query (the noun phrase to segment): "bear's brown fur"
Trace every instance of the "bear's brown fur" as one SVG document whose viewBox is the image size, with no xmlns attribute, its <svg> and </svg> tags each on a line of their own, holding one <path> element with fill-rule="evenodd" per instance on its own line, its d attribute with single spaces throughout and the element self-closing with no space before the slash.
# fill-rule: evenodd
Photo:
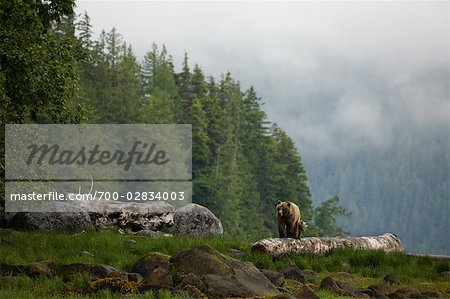
<svg viewBox="0 0 450 299">
<path fill-rule="evenodd" d="M 277 212 L 277 217 L 279 233 L 279 238 L 296 238 L 296 239 L 300 238 L 300 233 L 305 229 L 301 227 L 300 218 L 300 211 L 299 207 L 295 204 L 291 202 L 285 201 L 278 201 L 276 208 Z"/>
</svg>

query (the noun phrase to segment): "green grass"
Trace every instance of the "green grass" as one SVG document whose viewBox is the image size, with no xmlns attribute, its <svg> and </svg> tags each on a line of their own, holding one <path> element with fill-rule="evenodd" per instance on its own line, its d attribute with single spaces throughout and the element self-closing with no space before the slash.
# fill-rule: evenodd
<svg viewBox="0 0 450 299">
<path fill-rule="evenodd" d="M 269 256 L 261 254 L 252 254 L 250 250 L 253 241 L 226 237 L 210 238 L 172 237 L 153 238 L 119 234 L 115 231 L 87 232 L 72 235 L 56 233 L 32 232 L 13 232 L 6 237 L 10 243 L 0 243 L 0 263 L 11 264 L 25 264 L 38 261 L 51 260 L 57 264 L 82 263 L 103 263 L 124 270 L 129 271 L 136 260 L 147 252 L 159 252 L 170 255 L 205 243 L 225 254 L 232 248 L 238 249 L 248 254 L 242 260 L 251 262 L 261 268 L 277 270 L 293 263 L 303 269 L 310 269 L 319 273 L 319 280 L 330 275 L 359 287 L 366 287 L 371 284 L 381 282 L 386 274 L 393 274 L 401 280 L 403 287 L 407 286 L 439 289 L 444 290 L 450 288 L 448 280 L 437 275 L 443 271 L 450 271 L 450 262 L 438 261 L 424 257 L 414 257 L 399 253 L 386 254 L 382 251 L 372 250 L 335 250 L 324 256 L 289 256 L 279 260 L 274 260 Z M 88 292 L 90 280 L 88 276 L 81 274 L 69 283 L 65 283 L 58 277 L 49 278 L 41 277 L 34 280 L 27 277 L 17 277 L 13 281 L 0 286 L 0 298 L 59 298 L 63 293 L 65 298 L 121 298 L 120 294 L 103 291 L 92 294 Z M 155 294 L 147 293 L 138 295 L 133 295 L 127 298 L 154 298 Z M 322 298 L 337 298 L 321 290 L 318 295 Z M 160 299 L 171 295 L 163 293 L 156 296 Z M 88 251 L 95 256 L 82 255 L 82 251 Z M 136 244 L 125 241 L 130 239 L 135 240 Z"/>
<path fill-rule="evenodd" d="M 246 241 L 223 237 L 206 239 L 202 238 L 182 237 L 173 238 L 167 237 L 153 238 L 129 235 L 121 235 L 114 231 L 105 231 L 99 232 L 89 231 L 84 233 L 71 235 L 55 233 L 35 232 L 31 233 L 17 232 L 8 235 L 7 239 L 11 244 L 0 245 L 0 263 L 13 264 L 25 264 L 37 261 L 51 260 L 59 264 L 66 264 L 79 262 L 88 263 L 103 263 L 121 269 L 128 270 L 138 258 L 148 252 L 160 252 L 171 256 L 179 251 L 207 243 L 222 252 L 234 248 L 249 252 L 251 244 Z M 83 256 L 82 251 L 88 251 L 95 256 Z M 130 239 L 135 240 L 135 245 L 125 242 Z"/>
</svg>

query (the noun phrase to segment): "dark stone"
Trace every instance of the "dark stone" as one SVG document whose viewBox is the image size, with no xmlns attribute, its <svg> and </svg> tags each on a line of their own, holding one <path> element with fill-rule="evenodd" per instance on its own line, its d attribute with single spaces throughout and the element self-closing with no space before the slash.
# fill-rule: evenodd
<svg viewBox="0 0 450 299">
<path fill-rule="evenodd" d="M 0 264 L 0 275 L 3 276 L 16 276 L 24 273 L 25 269 L 25 265 L 16 265 Z"/>
<path fill-rule="evenodd" d="M 253 295 L 251 291 L 239 282 L 231 278 L 215 274 L 208 274 L 203 278 L 203 282 L 205 286 L 205 294 L 209 296 L 214 298 L 237 297 L 249 297 Z"/>
<path fill-rule="evenodd" d="M 142 282 L 144 284 L 155 286 L 164 286 L 173 287 L 174 285 L 172 275 L 167 271 L 169 270 L 159 267 L 155 269 L 154 269 L 152 273 L 150 273 L 147 277 L 146 276 Z"/>
<path fill-rule="evenodd" d="M 297 298 L 290 294 L 280 294 L 275 296 L 269 297 L 272 299 L 295 299 Z"/>
<path fill-rule="evenodd" d="M 72 276 L 78 273 L 86 273 L 90 274 L 94 278 L 98 279 L 100 278 L 104 278 L 108 277 L 111 273 L 116 272 L 122 272 L 117 269 L 107 265 L 99 264 L 93 264 L 75 263 L 73 264 L 65 265 L 61 265 L 57 267 L 57 274 L 64 277 Z"/>
<path fill-rule="evenodd" d="M 367 295 L 369 297 L 376 297 L 374 291 L 368 288 L 358 288 L 357 291 Z"/>
<path fill-rule="evenodd" d="M 119 270 L 117 271 L 113 271 L 106 276 L 110 278 L 115 278 L 119 279 L 123 281 L 128 281 L 128 273 L 124 271 Z"/>
<path fill-rule="evenodd" d="M 400 281 L 396 276 L 388 274 L 388 275 L 385 276 L 384 279 L 385 282 L 390 284 L 392 284 L 390 285 L 395 284 L 399 285 L 400 283 Z"/>
<path fill-rule="evenodd" d="M 127 273 L 127 277 L 128 281 L 137 282 L 137 283 L 141 283 L 143 279 L 142 275 L 138 273 Z"/>
<path fill-rule="evenodd" d="M 300 270 L 300 272 L 305 278 L 308 283 L 315 283 L 318 279 L 318 274 L 314 271 L 306 269 L 304 270 Z"/>
<path fill-rule="evenodd" d="M 361 292 L 361 290 L 357 289 L 350 285 L 344 282 L 335 280 L 331 277 L 330 278 L 329 276 L 324 278 L 321 282 L 320 287 L 321 289 L 328 290 L 340 296 L 347 296 L 359 298 L 367 298 L 370 296 L 365 293 Z"/>
<path fill-rule="evenodd" d="M 320 297 L 316 295 L 312 289 L 308 286 L 304 286 L 300 288 L 294 293 L 295 298 L 302 299 L 320 299 Z"/>
<path fill-rule="evenodd" d="M 281 287 L 284 283 L 285 281 L 285 277 L 282 273 L 274 271 L 266 270 L 261 270 L 261 271 L 264 275 L 266 277 L 277 287 Z"/>
<path fill-rule="evenodd" d="M 41 275 L 49 277 L 51 277 L 55 275 L 55 268 L 56 268 L 55 264 L 51 261 L 46 261 L 42 262 L 34 262 L 29 264 L 25 266 L 24 273 L 28 276 L 32 277 L 36 277 Z"/>
<path fill-rule="evenodd" d="M 173 266 L 173 270 L 182 276 L 191 273 L 201 277 L 211 274 L 215 274 L 208 281 L 216 280 L 221 283 L 224 288 L 230 285 L 238 286 L 239 293 L 248 293 L 252 296 L 264 296 L 268 294 L 275 295 L 280 293 L 271 282 L 251 263 L 245 263 L 233 258 L 224 255 L 207 245 L 203 245 L 189 250 L 181 251 L 170 259 Z M 209 284 L 210 292 L 215 293 L 214 285 Z M 224 278 L 220 279 L 215 276 L 220 276 Z M 205 288 L 206 294 L 206 284 L 204 278 Z"/>
<path fill-rule="evenodd" d="M 94 228 L 88 213 L 80 211 L 81 212 L 65 212 L 61 213 L 57 212 L 39 213 L 30 213 L 26 212 L 16 213 L 9 223 L 10 227 L 18 230 L 31 231 L 54 231 L 71 232 L 85 230 L 89 230 Z"/>
<path fill-rule="evenodd" d="M 421 294 L 427 297 L 428 298 L 439 298 L 441 294 L 438 291 L 434 290 L 426 289 L 428 290 L 421 290 Z"/>
<path fill-rule="evenodd" d="M 283 274 L 286 279 L 291 279 L 296 280 L 303 283 L 306 283 L 307 281 L 304 275 L 300 269 L 295 265 L 290 265 L 283 268 L 282 269 L 278 271 Z"/>
<path fill-rule="evenodd" d="M 293 291 L 292 293 L 291 291 L 284 287 L 277 287 L 277 290 L 284 294 L 285 295 L 293 295 Z"/>
<path fill-rule="evenodd" d="M 390 294 L 389 293 L 388 298 L 393 299 L 408 299 L 408 297 L 404 294 L 397 292 L 395 292 Z"/>
<path fill-rule="evenodd" d="M 175 288 L 166 286 L 157 286 L 143 283 L 139 285 L 138 292 L 140 293 L 144 293 L 149 291 L 157 293 L 157 292 L 162 291 L 168 291 L 173 295 L 178 292 Z M 181 291 L 178 293 L 182 293 Z"/>
<path fill-rule="evenodd" d="M 200 277 L 192 273 L 188 273 L 188 274 L 183 276 L 180 283 L 177 287 L 177 288 L 182 289 L 186 287 L 187 286 L 192 286 L 198 289 L 199 290 L 203 290 L 204 286 L 204 285 Z"/>
<path fill-rule="evenodd" d="M 248 255 L 247 253 L 237 249 L 233 248 L 229 249 L 229 254 L 234 257 L 239 258 L 247 257 Z"/>
<path fill-rule="evenodd" d="M 341 290 L 334 279 L 332 277 L 328 276 L 321 281 L 320 288 L 326 290 L 328 290 L 335 293 L 339 295 L 343 295 Z"/>
<path fill-rule="evenodd" d="M 391 288 L 387 285 L 383 283 L 381 284 L 371 285 L 367 288 L 374 292 L 374 296 L 372 297 L 380 298 L 384 298 L 389 294 L 393 292 Z"/>
<path fill-rule="evenodd" d="M 32 277 L 36 277 L 42 275 L 50 277 L 55 275 L 55 271 L 56 265 L 51 261 L 45 261 L 41 262 L 35 262 L 25 265 L 14 265 L 0 264 L 0 276 L 15 276 L 23 274 Z"/>
<path fill-rule="evenodd" d="M 394 299 L 413 298 L 429 298 L 423 295 L 422 295 L 420 291 L 416 289 L 404 288 L 400 289 L 399 289 L 392 293 L 388 295 L 388 297 Z"/>
<path fill-rule="evenodd" d="M 132 267 L 130 272 L 135 273 L 139 273 L 142 277 L 146 277 L 148 275 L 153 272 L 153 270 L 159 267 L 163 268 L 167 270 L 170 267 L 169 256 L 159 253 L 155 252 L 146 254 L 137 260 Z"/>
</svg>

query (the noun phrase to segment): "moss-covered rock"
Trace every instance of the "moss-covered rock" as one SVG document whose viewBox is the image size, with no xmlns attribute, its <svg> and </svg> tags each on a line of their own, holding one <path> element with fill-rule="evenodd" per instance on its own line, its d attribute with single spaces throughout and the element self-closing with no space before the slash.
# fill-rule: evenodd
<svg viewBox="0 0 450 299">
<path fill-rule="evenodd" d="M 148 253 L 138 259 L 132 267 L 130 272 L 134 273 L 138 273 L 144 278 L 154 271 L 158 267 L 165 269 L 169 269 L 170 265 L 169 258 L 170 260 L 170 256 L 166 255 L 156 252 L 151 252 L 153 253 Z"/>
<path fill-rule="evenodd" d="M 192 249 L 181 251 L 170 259 L 174 270 L 182 276 L 192 273 L 202 278 L 204 285 L 204 290 L 206 295 L 214 297 L 251 296 L 262 296 L 279 294 L 279 292 L 271 282 L 251 263 L 246 263 L 224 255 L 207 245 L 203 245 Z"/>
</svg>

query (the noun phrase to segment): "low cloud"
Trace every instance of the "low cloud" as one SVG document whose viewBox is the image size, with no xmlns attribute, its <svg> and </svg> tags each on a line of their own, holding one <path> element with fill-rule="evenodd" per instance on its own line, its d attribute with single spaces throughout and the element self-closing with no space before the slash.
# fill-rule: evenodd
<svg viewBox="0 0 450 299">
<path fill-rule="evenodd" d="M 449 8 L 449 3 L 445 2 L 271 2 L 252 3 L 220 2 L 79 2 L 77 12 L 87 10 L 91 17 L 95 32 L 116 26 L 140 58 L 151 48 L 151 43 L 165 44 L 179 66 L 185 51 L 189 53 L 192 62 L 198 63 L 206 73 L 217 77 L 229 70 L 245 89 L 253 84 L 265 103 L 264 108 L 271 120 L 278 123 L 293 137 L 301 151 L 326 154 L 343 153 L 362 144 L 384 147 L 392 141 L 396 133 L 406 128 L 436 126 L 448 130 L 450 117 Z"/>
</svg>

